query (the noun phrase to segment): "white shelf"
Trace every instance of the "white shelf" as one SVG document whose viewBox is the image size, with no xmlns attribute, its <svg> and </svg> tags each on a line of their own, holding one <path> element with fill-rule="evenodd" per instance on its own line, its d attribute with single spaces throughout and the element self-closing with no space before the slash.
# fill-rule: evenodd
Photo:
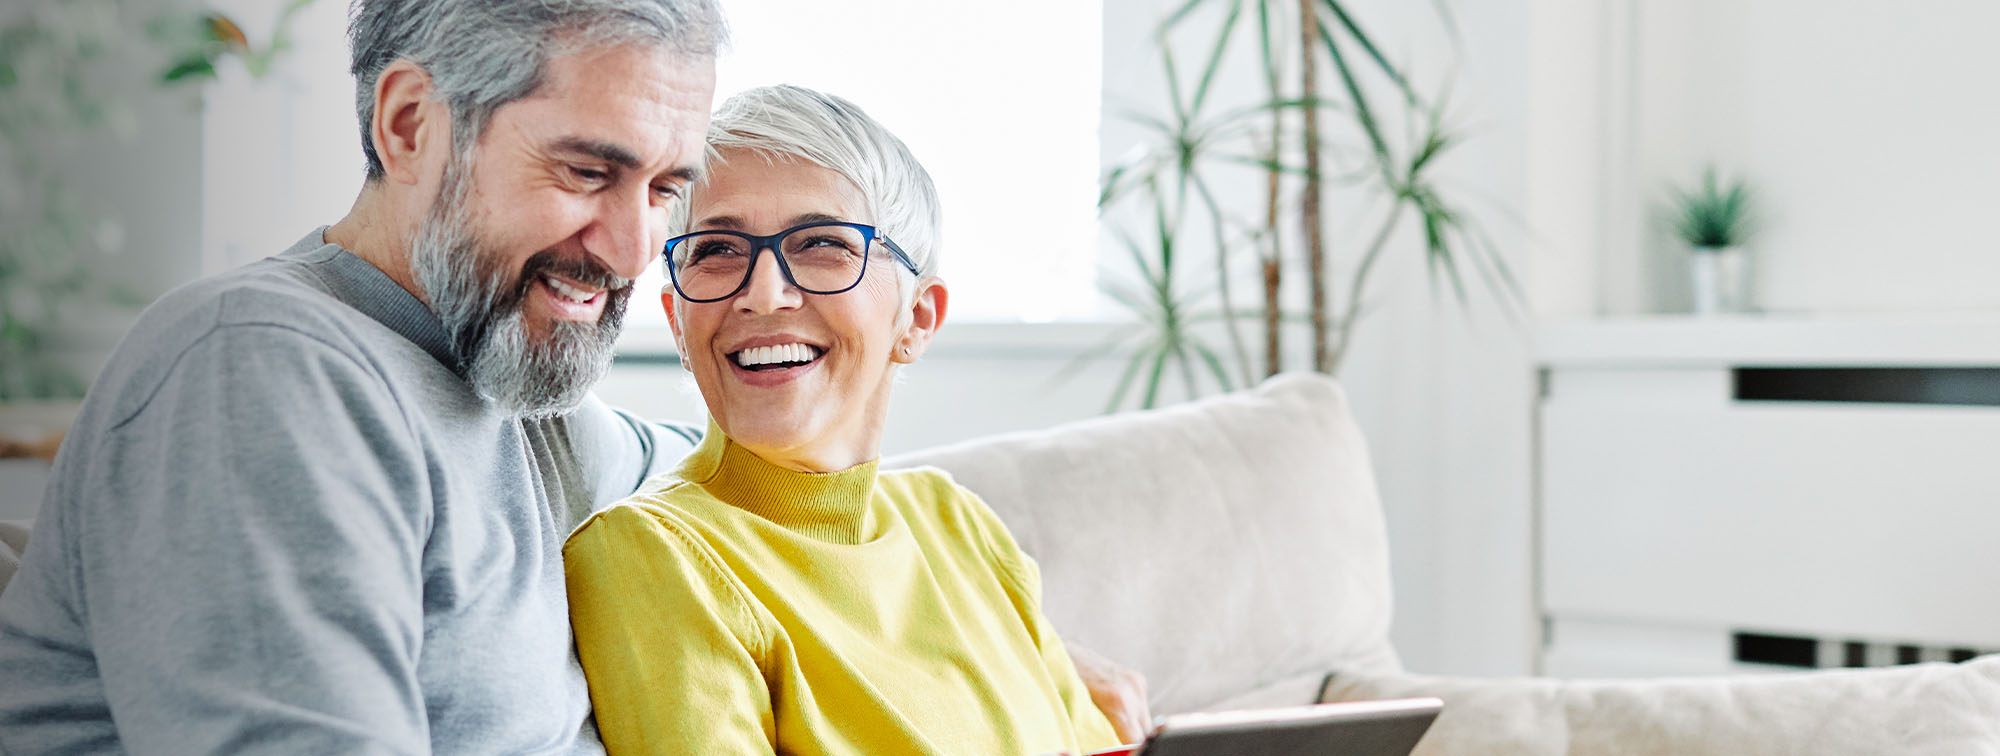
<svg viewBox="0 0 2000 756">
<path fill-rule="evenodd" d="M 2000 366 L 2000 311 L 1932 314 L 1662 316 L 1563 323 L 1543 327 L 1536 332 L 1535 358 L 1544 366 L 1562 368 L 1617 367 L 1709 367 L 1743 365 L 1842 366 Z"/>
</svg>

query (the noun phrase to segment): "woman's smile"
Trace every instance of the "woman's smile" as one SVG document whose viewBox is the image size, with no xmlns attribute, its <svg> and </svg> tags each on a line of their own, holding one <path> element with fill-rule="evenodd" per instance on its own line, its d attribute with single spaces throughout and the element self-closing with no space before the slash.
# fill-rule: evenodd
<svg viewBox="0 0 2000 756">
<path fill-rule="evenodd" d="M 725 352 L 725 356 L 735 379 L 749 386 L 763 388 L 779 386 L 802 378 L 822 364 L 830 350 L 822 342 L 786 334 L 779 334 L 742 340 Z"/>
</svg>

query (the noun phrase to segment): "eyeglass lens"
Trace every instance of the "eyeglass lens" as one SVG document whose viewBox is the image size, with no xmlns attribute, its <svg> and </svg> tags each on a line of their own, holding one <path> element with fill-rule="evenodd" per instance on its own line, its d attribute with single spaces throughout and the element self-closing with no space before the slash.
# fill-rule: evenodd
<svg viewBox="0 0 2000 756">
<path fill-rule="evenodd" d="M 828 225 L 796 229 L 779 240 L 775 247 L 782 255 L 796 285 L 807 292 L 830 293 L 850 288 L 861 279 L 868 250 L 868 237 L 861 231 L 852 227 Z M 728 296 L 746 282 L 754 251 L 752 240 L 725 233 L 700 233 L 683 240 L 673 252 L 676 260 L 676 282 L 688 298 L 705 299 Z"/>
</svg>

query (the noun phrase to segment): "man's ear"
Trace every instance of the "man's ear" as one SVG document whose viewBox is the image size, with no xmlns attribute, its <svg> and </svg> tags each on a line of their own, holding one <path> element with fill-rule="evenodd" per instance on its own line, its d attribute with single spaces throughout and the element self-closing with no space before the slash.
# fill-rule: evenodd
<svg viewBox="0 0 2000 756">
<path fill-rule="evenodd" d="M 431 153 L 437 149 L 450 150 L 450 115 L 444 105 L 432 98 L 433 88 L 430 75 L 416 64 L 406 60 L 398 60 L 387 66 L 376 80 L 375 105 L 369 135 L 387 178 L 402 184 L 417 184 L 425 174 L 422 165 L 426 160 L 441 157 Z"/>
<path fill-rule="evenodd" d="M 891 361 L 907 364 L 916 362 L 925 352 L 945 318 L 948 307 L 948 289 L 941 279 L 933 277 L 920 280 L 918 292 L 911 306 L 909 325 L 892 349 Z"/>
</svg>

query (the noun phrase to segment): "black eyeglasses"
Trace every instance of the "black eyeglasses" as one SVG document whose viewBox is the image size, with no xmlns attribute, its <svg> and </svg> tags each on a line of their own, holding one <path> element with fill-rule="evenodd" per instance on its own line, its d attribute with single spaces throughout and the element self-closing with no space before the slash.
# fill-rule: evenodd
<svg viewBox="0 0 2000 756">
<path fill-rule="evenodd" d="M 685 301 L 697 303 L 717 302 L 734 296 L 748 284 L 758 256 L 766 247 L 774 251 L 780 272 L 791 286 L 808 293 L 822 295 L 840 294 L 857 286 L 866 275 L 872 242 L 880 240 L 902 266 L 915 275 L 919 269 L 893 240 L 880 234 L 874 226 L 836 221 L 824 221 L 799 225 L 771 235 L 760 236 L 729 230 L 705 230 L 682 235 L 666 241 L 663 256 L 675 289 Z"/>
</svg>

